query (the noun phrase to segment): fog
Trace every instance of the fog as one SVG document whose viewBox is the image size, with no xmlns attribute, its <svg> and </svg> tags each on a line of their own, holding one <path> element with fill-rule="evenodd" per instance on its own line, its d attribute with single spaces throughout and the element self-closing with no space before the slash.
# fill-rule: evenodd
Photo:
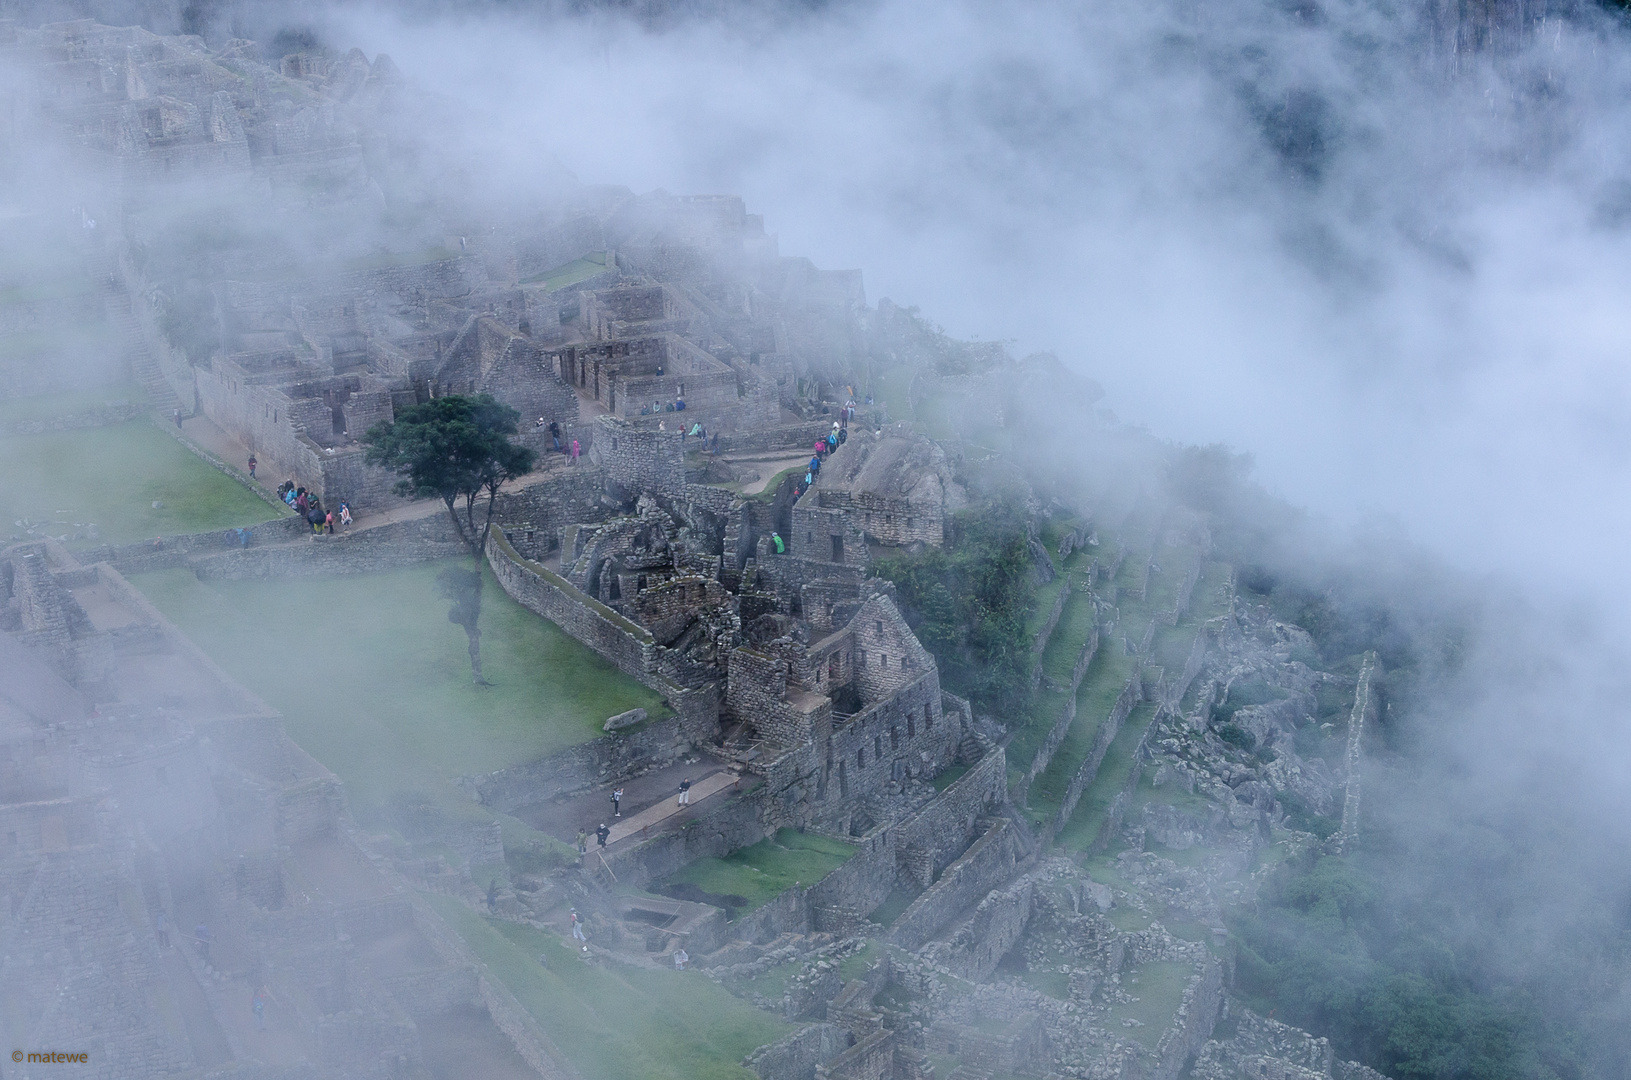
<svg viewBox="0 0 1631 1080">
<path fill-rule="evenodd" d="M 1464 666 L 1422 702 L 1410 743 L 1378 770 L 1367 807 L 1404 846 L 1424 891 L 1456 889 L 1478 874 L 1467 931 L 1502 940 L 1492 964 L 1517 967 L 1555 955 L 1559 930 L 1625 899 L 1631 745 L 1627 679 L 1631 600 L 1631 363 L 1631 24 L 1589 5 L 1502 37 L 1496 48 L 1456 50 L 1414 3 L 1149 0 L 1005 4 L 883 0 L 810 6 L 746 5 L 631 12 L 497 6 L 244 7 L 203 20 L 209 38 L 303 28 L 328 48 L 383 53 L 435 103 L 404 123 L 434 168 L 461 185 L 467 213 L 577 181 L 683 193 L 739 193 L 789 254 L 865 272 L 868 302 L 887 296 L 958 336 L 1004 342 L 1015 355 L 1048 350 L 1107 390 L 1096 416 L 1062 417 L 1047 446 L 1071 469 L 1071 425 L 1124 424 L 1185 444 L 1221 443 L 1252 458 L 1258 484 L 1312 517 L 1264 558 L 1358 590 L 1425 624 L 1447 610 L 1473 625 Z M 1469 822 L 1501 832 L 1511 850 L 1498 859 L 1460 850 Z M 373 224 L 332 222 L 366 247 Z"/>
<path fill-rule="evenodd" d="M 338 41 L 374 41 L 424 84 L 468 106 L 487 164 L 498 174 L 552 157 L 586 182 L 742 194 L 789 253 L 865 271 L 870 301 L 886 295 L 960 335 L 1008 342 L 1015 354 L 1048 349 L 1104 385 L 1114 418 L 1187 443 L 1221 442 L 1253 456 L 1260 484 L 1316 514 L 1310 562 L 1338 561 L 1398 609 L 1467 605 L 1478 626 L 1463 674 L 1422 707 L 1416 756 L 1376 780 L 1373 808 L 1405 846 L 1421 893 L 1468 889 L 1465 934 L 1488 940 L 1497 970 L 1558 959 L 1573 928 L 1624 901 L 1631 732 L 1626 712 L 1628 469 L 1631 327 L 1622 299 L 1630 292 L 1631 35 L 1620 18 L 1586 7 L 1488 50 L 1454 52 L 1411 3 L 925 3 L 897 0 L 802 9 L 736 9 L 642 21 L 604 14 L 542 18 L 507 10 L 456 18 L 347 7 L 326 26 Z M 1468 840 L 1487 827 L 1508 847 L 1494 857 Z"/>
<path fill-rule="evenodd" d="M 532 164 L 519 150 L 546 149 L 585 181 L 742 194 L 791 253 L 866 272 L 869 295 L 915 306 L 955 334 L 1013 341 L 1018 352 L 1047 348 L 1104 383 L 1118 416 L 1184 442 L 1224 441 L 1252 453 L 1268 487 L 1346 523 L 1372 514 L 1398 518 L 1410 536 L 1471 569 L 1520 571 L 1566 588 L 1630 587 L 1617 547 L 1630 521 L 1613 493 L 1625 484 L 1626 324 L 1613 305 L 1631 273 L 1624 229 L 1627 64 L 1623 31 L 1604 17 L 1546 23 L 1518 55 L 1435 56 L 1409 5 L 951 4 L 881 3 L 792 12 L 730 11 L 649 29 L 615 17 L 398 20 L 379 10 L 338 14 L 337 41 L 374 41 L 423 83 L 470 105 L 490 128 L 483 163 L 497 173 Z M 1557 554 L 1534 565 L 1538 536 Z"/>
<path fill-rule="evenodd" d="M 865 271 L 869 296 L 914 306 L 953 334 L 1006 341 L 1016 354 L 1045 348 L 1103 384 L 1117 419 L 1187 443 L 1223 442 L 1255 458 L 1257 480 L 1336 530 L 1384 536 L 1529 607 L 1483 641 L 1492 679 L 1542 648 L 1561 666 L 1516 677 L 1521 695 L 1582 694 L 1571 706 L 1523 708 L 1507 687 L 1479 705 L 1473 738 L 1512 750 L 1480 758 L 1508 784 L 1541 754 L 1594 780 L 1586 789 L 1620 809 L 1630 739 L 1619 693 L 1631 572 L 1626 558 L 1631 326 L 1620 301 L 1630 288 L 1631 36 L 1618 18 L 1587 8 L 1539 24 L 1504 48 L 1454 54 L 1414 4 L 928 4 L 903 1 L 802 8 L 733 8 L 640 21 L 613 14 L 542 16 L 504 9 L 454 17 L 347 6 L 319 25 L 338 44 L 373 42 L 424 85 L 472 110 L 462 138 L 481 148 L 482 171 L 519 180 L 552 159 L 590 183 L 741 193 L 789 253 Z"/>
</svg>

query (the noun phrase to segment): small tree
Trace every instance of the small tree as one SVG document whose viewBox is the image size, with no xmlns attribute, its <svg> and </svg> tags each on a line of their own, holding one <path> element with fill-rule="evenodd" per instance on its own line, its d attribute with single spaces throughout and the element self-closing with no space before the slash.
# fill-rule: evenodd
<svg viewBox="0 0 1631 1080">
<path fill-rule="evenodd" d="M 400 411 L 393 422 L 377 424 L 366 432 L 367 462 L 389 468 L 404 477 L 394 486 L 397 494 L 440 498 L 475 563 L 473 572 L 444 573 L 439 580 L 442 593 L 454 603 L 447 617 L 466 629 L 474 682 L 486 684 L 481 670 L 479 617 L 482 581 L 481 565 L 494 514 L 497 491 L 503 483 L 531 471 L 536 458 L 535 452 L 512 441 L 521 414 L 484 393 L 476 396 L 448 395 Z M 473 507 L 483 493 L 487 496 L 485 515 L 478 523 Z"/>
</svg>

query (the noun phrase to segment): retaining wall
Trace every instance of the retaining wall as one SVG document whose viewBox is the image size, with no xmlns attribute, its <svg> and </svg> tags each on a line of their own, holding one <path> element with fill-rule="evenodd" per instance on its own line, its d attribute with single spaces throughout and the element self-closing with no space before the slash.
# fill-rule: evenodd
<svg viewBox="0 0 1631 1080">
<path fill-rule="evenodd" d="M 920 947 L 951 919 L 991 892 L 996 885 L 1012 875 L 1018 860 L 1017 847 L 1010 823 L 1005 819 L 999 819 L 958 859 L 949 866 L 938 881 L 912 903 L 890 929 L 888 941 L 910 951 Z"/>
</svg>

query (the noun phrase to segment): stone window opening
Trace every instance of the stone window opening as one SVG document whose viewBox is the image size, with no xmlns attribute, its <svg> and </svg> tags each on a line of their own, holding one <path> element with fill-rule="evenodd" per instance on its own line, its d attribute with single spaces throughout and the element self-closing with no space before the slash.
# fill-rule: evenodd
<svg viewBox="0 0 1631 1080">
<path fill-rule="evenodd" d="M 882 755 L 882 738 L 881 734 L 874 734 L 873 739 L 874 745 L 875 757 L 881 759 Z"/>
<path fill-rule="evenodd" d="M 899 749 L 899 729 L 891 725 L 890 732 L 890 747 L 893 752 Z"/>
<path fill-rule="evenodd" d="M 840 760 L 838 765 L 840 796 L 848 797 L 848 788 L 846 766 L 844 761 Z"/>
<path fill-rule="evenodd" d="M 916 727 L 914 715 L 909 712 L 906 719 L 907 729 L 907 737 L 909 740 L 916 737 Z"/>
<path fill-rule="evenodd" d="M 858 747 L 856 752 L 857 764 L 858 769 L 865 769 L 865 747 Z"/>
<path fill-rule="evenodd" d="M 932 731 L 933 725 L 933 719 L 932 712 L 929 706 L 925 704 L 924 709 L 924 722 L 926 731 Z"/>
<path fill-rule="evenodd" d="M 877 634 L 881 636 L 884 632 L 883 621 L 878 619 L 875 623 Z"/>
<path fill-rule="evenodd" d="M 891 773 L 891 780 L 899 782 L 905 775 L 906 771 L 904 763 L 901 759 L 896 759 L 892 762 Z"/>
</svg>

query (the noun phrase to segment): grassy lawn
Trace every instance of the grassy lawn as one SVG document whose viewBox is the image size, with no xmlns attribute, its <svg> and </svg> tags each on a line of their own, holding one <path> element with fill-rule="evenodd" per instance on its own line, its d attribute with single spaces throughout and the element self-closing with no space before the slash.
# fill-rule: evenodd
<svg viewBox="0 0 1631 1080">
<path fill-rule="evenodd" d="M 575 260 L 567 264 L 525 279 L 522 284 L 543 284 L 548 290 L 557 290 L 587 279 L 605 271 L 613 263 L 608 252 L 595 252 Z"/>
<path fill-rule="evenodd" d="M 1183 991 L 1196 971 L 1192 965 L 1168 962 L 1154 962 L 1134 969 L 1122 977 L 1121 989 L 1139 1000 L 1109 1005 L 1106 1025 L 1113 1031 L 1121 1028 L 1123 1019 L 1135 1019 L 1140 1024 L 1128 1030 L 1128 1035 L 1150 1049 L 1154 1049 L 1180 1004 Z"/>
<path fill-rule="evenodd" d="M 81 527 L 94 524 L 101 542 L 128 542 L 162 535 L 220 529 L 257 523 L 278 516 L 275 508 L 203 461 L 145 419 L 101 428 L 0 438 L 0 522 L 7 526 L 6 534 L 24 532 L 12 523 L 21 520 L 45 523 L 43 531 L 55 536 L 71 536 Z"/>
<path fill-rule="evenodd" d="M 739 915 L 763 905 L 795 884 L 812 885 L 856 853 L 853 844 L 784 827 L 773 836 L 721 858 L 704 858 L 691 863 L 670 877 L 664 884 L 690 884 L 712 894 L 744 897 L 746 905 L 733 907 L 732 914 Z"/>
<path fill-rule="evenodd" d="M 700 973 L 583 963 L 562 942 L 559 935 L 516 924 L 487 919 L 456 901 L 440 896 L 425 897 L 454 926 L 491 973 L 508 988 L 588 1080 L 754 1080 L 754 1075 L 739 1062 L 758 1046 L 789 1035 L 796 1027 L 740 1000 Z M 540 955 L 548 957 L 548 968 L 537 962 Z"/>
<path fill-rule="evenodd" d="M 0 400 L 0 421 L 50 420 L 59 417 L 98 410 L 113 401 L 140 405 L 146 402 L 146 393 L 138 384 L 123 384 Z"/>
<path fill-rule="evenodd" d="M 132 580 L 172 620 L 231 674 L 283 713 L 292 738 L 343 780 L 357 818 L 377 825 L 394 798 L 411 797 L 456 810 L 474 807 L 445 781 L 454 776 L 497 770 L 600 736 L 605 717 L 636 707 L 667 715 L 657 696 L 548 622 L 512 602 L 489 577 L 482 605 L 482 655 L 488 688 L 471 684 L 465 632 L 446 620 L 447 603 L 435 591 L 439 562 L 377 574 L 325 578 L 201 582 L 184 570 L 137 575 Z"/>
</svg>

